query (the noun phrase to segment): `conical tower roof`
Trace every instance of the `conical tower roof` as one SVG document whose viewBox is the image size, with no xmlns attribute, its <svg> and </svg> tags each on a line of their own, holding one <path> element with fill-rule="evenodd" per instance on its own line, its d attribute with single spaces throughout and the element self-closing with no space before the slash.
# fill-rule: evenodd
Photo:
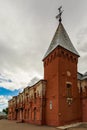
<svg viewBox="0 0 87 130">
<path fill-rule="evenodd" d="M 60 22 L 59 21 L 59 25 L 56 31 L 52 41 L 51 42 L 51 43 L 43 59 L 45 59 L 56 47 L 60 46 L 73 53 L 78 56 L 79 56 L 78 52 L 77 52 L 72 43 L 65 29 L 64 28 L 62 23 Z"/>
</svg>

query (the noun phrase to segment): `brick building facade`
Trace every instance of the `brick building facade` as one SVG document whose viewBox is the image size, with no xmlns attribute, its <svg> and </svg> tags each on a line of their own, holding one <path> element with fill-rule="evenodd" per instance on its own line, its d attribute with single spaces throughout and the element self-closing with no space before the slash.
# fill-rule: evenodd
<svg viewBox="0 0 87 130">
<path fill-rule="evenodd" d="M 8 117 L 9 120 L 14 120 L 27 122 L 29 123 L 54 126 L 58 126 L 72 123 L 84 121 L 86 122 L 87 120 L 87 73 L 84 74 L 84 75 L 77 72 L 77 66 L 79 55 L 75 48 L 74 47 L 66 31 L 63 26 L 63 24 L 59 20 L 59 24 L 51 43 L 43 59 L 44 71 L 44 79 L 38 82 L 32 86 L 26 87 L 22 93 L 19 93 L 19 95 L 14 97 L 8 102 L 9 106 L 9 110 Z"/>
<path fill-rule="evenodd" d="M 21 121 L 37 124 L 43 124 L 44 122 L 45 116 L 44 118 L 45 106 L 45 95 L 46 85 L 46 81 L 44 80 L 40 80 L 40 81 L 31 87 L 26 87 L 22 93 L 19 93 L 19 95 L 14 97 L 8 102 L 9 106 L 9 108 L 8 119 L 13 120 Z"/>
</svg>

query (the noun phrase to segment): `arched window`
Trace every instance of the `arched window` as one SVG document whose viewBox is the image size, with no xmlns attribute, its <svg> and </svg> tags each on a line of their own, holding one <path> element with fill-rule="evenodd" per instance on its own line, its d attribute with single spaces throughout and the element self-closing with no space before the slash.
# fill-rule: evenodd
<svg viewBox="0 0 87 130">
<path fill-rule="evenodd" d="M 34 120 L 36 120 L 36 106 L 34 109 Z"/>
<path fill-rule="evenodd" d="M 34 103 L 36 103 L 36 92 L 34 92 Z"/>
<path fill-rule="evenodd" d="M 69 83 L 67 83 L 66 86 L 66 94 L 67 98 L 72 98 L 72 85 Z"/>
</svg>

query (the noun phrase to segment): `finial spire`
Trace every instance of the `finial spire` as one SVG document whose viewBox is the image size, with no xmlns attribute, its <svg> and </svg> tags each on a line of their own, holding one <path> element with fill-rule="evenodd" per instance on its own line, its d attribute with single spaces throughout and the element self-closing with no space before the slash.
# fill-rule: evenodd
<svg viewBox="0 0 87 130">
<path fill-rule="evenodd" d="M 58 18 L 60 23 L 62 21 L 61 16 L 63 12 L 61 9 L 62 9 L 62 6 L 61 6 L 58 8 L 59 12 L 59 13 L 56 17 L 57 20 Z"/>
</svg>

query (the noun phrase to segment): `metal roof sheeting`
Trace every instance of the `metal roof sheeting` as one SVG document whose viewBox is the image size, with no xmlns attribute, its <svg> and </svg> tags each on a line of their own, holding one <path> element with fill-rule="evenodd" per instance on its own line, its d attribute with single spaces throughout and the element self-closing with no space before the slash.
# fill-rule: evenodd
<svg viewBox="0 0 87 130">
<path fill-rule="evenodd" d="M 51 42 L 51 43 L 43 59 L 47 57 L 57 46 L 60 46 L 75 54 L 79 56 L 78 52 L 77 52 L 72 43 L 67 33 L 62 24 L 63 23 L 59 23 L 59 25 L 56 31 L 52 41 Z"/>
<path fill-rule="evenodd" d="M 87 72 L 86 72 L 83 74 L 82 74 L 78 72 L 77 75 L 77 79 L 79 80 L 83 80 L 87 79 Z"/>
</svg>

